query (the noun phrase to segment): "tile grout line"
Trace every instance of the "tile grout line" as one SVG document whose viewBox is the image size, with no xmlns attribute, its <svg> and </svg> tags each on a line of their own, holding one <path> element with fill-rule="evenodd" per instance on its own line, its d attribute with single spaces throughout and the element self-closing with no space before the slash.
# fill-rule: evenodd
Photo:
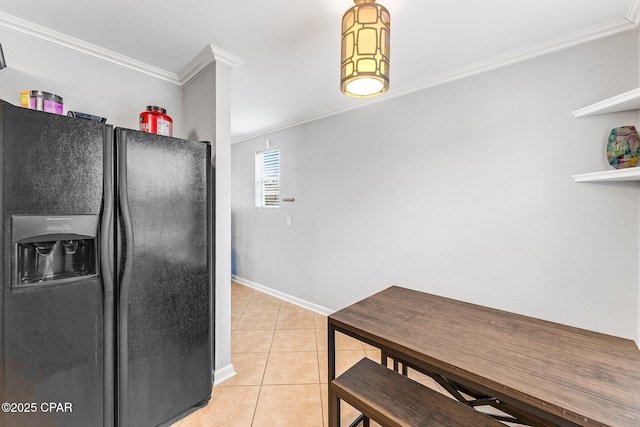
<svg viewBox="0 0 640 427">
<path fill-rule="evenodd" d="M 265 376 L 270 357 L 271 357 L 271 350 L 273 346 L 273 341 L 275 334 L 275 330 L 277 326 L 278 317 L 281 309 L 281 303 L 278 309 L 278 313 L 276 316 L 276 320 L 273 328 L 271 340 L 267 354 L 267 358 L 260 382 L 260 384 L 256 401 L 253 414 L 251 423 L 251 427 L 253 427 L 258 407 L 263 390 Z M 251 299 L 256 295 L 255 290 Z"/>
<path fill-rule="evenodd" d="M 251 418 L 251 422 L 250 426 L 253 426 L 257 410 L 258 403 L 262 389 L 262 383 L 263 379 L 262 378 L 259 386 L 258 393 L 253 409 L 253 412 Z M 248 302 L 243 309 L 234 329 L 235 331 L 246 311 L 246 309 L 249 305 L 253 299 L 255 295 L 255 291 L 254 291 L 248 301 Z M 267 353 L 268 354 L 270 353 L 270 347 Z M 232 354 L 232 364 L 233 362 L 233 352 Z M 265 372 L 266 370 L 266 361 L 265 363 Z M 262 375 L 264 379 L 264 370 Z M 267 359 L 268 362 L 268 355 Z"/>
<path fill-rule="evenodd" d="M 313 327 L 297 328 L 292 325 L 287 325 L 280 329 L 278 327 L 281 315 L 287 311 L 283 308 L 283 303 L 281 300 L 277 310 L 275 323 L 273 327 L 268 329 L 271 331 L 271 340 L 267 354 L 267 358 L 260 382 L 258 393 L 253 410 L 251 421 L 251 426 L 253 426 L 256 420 L 258 405 L 263 395 L 265 385 L 264 383 L 267 371 L 267 367 L 271 356 L 274 352 L 274 341 L 276 337 L 276 332 L 280 330 L 284 331 L 301 330 L 313 331 L 314 338 L 313 341 L 313 350 L 308 353 L 313 353 L 316 359 L 317 376 L 315 381 L 303 384 L 306 385 L 312 385 L 317 384 L 317 389 L 319 400 L 319 419 L 324 427 L 326 420 L 322 400 L 322 389 L 321 366 L 320 368 L 321 359 L 319 355 L 320 350 L 320 346 L 318 342 L 318 330 L 322 331 L 324 329 L 322 324 L 319 325 L 314 316 L 313 319 Z M 240 323 L 241 319 L 248 313 L 247 309 L 253 301 L 255 307 L 257 291 L 254 291 L 250 299 L 243 309 L 236 323 L 236 328 Z M 274 386 L 292 386 L 303 385 L 298 383 L 274 384 Z M 295 352 L 295 348 L 293 351 L 285 351 L 286 353 Z M 240 330 L 235 328 L 233 330 Z"/>
<path fill-rule="evenodd" d="M 253 413 L 251 421 L 251 426 L 253 426 L 255 421 L 256 413 L 257 415 L 258 404 L 260 400 L 261 394 L 262 396 L 264 378 L 269 359 L 271 352 L 271 348 L 273 344 L 273 332 L 272 334 L 271 340 L 267 354 L 267 360 L 265 361 L 265 365 L 260 382 L 260 384 L 254 407 Z M 256 296 L 256 291 L 254 291 L 251 299 L 247 305 L 248 308 L 250 304 Z M 246 306 L 245 309 L 246 312 Z M 276 321 L 277 323 L 277 318 Z M 275 325 L 274 328 L 275 330 Z"/>
</svg>

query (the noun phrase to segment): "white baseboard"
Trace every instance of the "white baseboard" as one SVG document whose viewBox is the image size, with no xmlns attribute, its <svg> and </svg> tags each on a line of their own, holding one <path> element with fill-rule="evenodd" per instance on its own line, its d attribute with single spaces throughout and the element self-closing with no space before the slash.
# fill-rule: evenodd
<svg viewBox="0 0 640 427">
<path fill-rule="evenodd" d="M 317 313 L 327 316 L 333 313 L 335 311 L 307 301 L 270 288 L 240 277 L 232 275 L 232 280 L 243 285 L 286 301 Z"/>
<path fill-rule="evenodd" d="M 236 375 L 233 365 L 231 363 L 219 369 L 216 369 L 214 373 L 214 387 L 219 384 L 231 378 Z"/>
</svg>

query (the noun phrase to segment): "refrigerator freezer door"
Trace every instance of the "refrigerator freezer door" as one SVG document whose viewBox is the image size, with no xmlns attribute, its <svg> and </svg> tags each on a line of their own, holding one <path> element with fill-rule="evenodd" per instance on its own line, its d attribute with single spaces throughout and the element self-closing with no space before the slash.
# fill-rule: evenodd
<svg viewBox="0 0 640 427">
<path fill-rule="evenodd" d="M 189 141 L 116 128 L 117 154 L 117 203 L 121 218 L 121 240 L 116 246 L 122 248 L 118 256 L 121 275 L 118 281 L 118 364 L 119 418 L 121 426 L 148 426 L 164 424 L 208 402 L 212 387 L 211 363 L 209 259 L 210 244 L 209 237 L 210 147 L 208 143 Z"/>
<path fill-rule="evenodd" d="M 2 201 L 0 207 L 2 226 L 2 251 L 0 295 L 0 402 L 10 403 L 8 412 L 0 411 L 0 426 L 102 426 L 105 419 L 103 401 L 105 397 L 103 375 L 103 301 L 101 279 L 95 274 L 57 282 L 55 275 L 64 273 L 64 267 L 47 265 L 50 255 L 46 246 L 37 248 L 36 262 L 43 263 L 34 270 L 37 274 L 20 286 L 12 286 L 12 277 L 17 277 L 16 269 L 19 245 L 23 245 L 22 261 L 27 262 L 31 253 L 26 242 L 14 242 L 12 238 L 12 218 L 27 215 L 63 218 L 69 215 L 99 215 L 101 210 L 103 178 L 103 152 L 105 144 L 111 141 L 111 126 L 0 104 L 0 148 Z M 69 258 L 79 260 L 80 256 L 72 254 L 74 247 L 65 247 L 62 239 L 58 249 L 60 255 L 68 251 Z M 48 279 L 40 287 L 36 281 L 40 279 Z"/>
</svg>

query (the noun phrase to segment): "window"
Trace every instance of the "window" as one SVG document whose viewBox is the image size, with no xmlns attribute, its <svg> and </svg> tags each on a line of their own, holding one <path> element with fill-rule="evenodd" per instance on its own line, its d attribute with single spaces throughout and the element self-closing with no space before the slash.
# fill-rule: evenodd
<svg viewBox="0 0 640 427">
<path fill-rule="evenodd" d="M 256 152 L 255 157 L 255 204 L 256 208 L 277 208 L 280 204 L 280 181 L 280 153 L 279 148 L 275 148 Z"/>
</svg>

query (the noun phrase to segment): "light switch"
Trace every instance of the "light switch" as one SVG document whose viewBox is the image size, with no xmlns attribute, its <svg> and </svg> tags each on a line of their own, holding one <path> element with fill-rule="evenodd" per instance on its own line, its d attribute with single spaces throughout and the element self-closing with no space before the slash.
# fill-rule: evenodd
<svg viewBox="0 0 640 427">
<path fill-rule="evenodd" d="M 292 223 L 292 219 L 291 216 L 287 216 L 286 219 L 286 225 L 289 227 L 291 227 Z"/>
</svg>

